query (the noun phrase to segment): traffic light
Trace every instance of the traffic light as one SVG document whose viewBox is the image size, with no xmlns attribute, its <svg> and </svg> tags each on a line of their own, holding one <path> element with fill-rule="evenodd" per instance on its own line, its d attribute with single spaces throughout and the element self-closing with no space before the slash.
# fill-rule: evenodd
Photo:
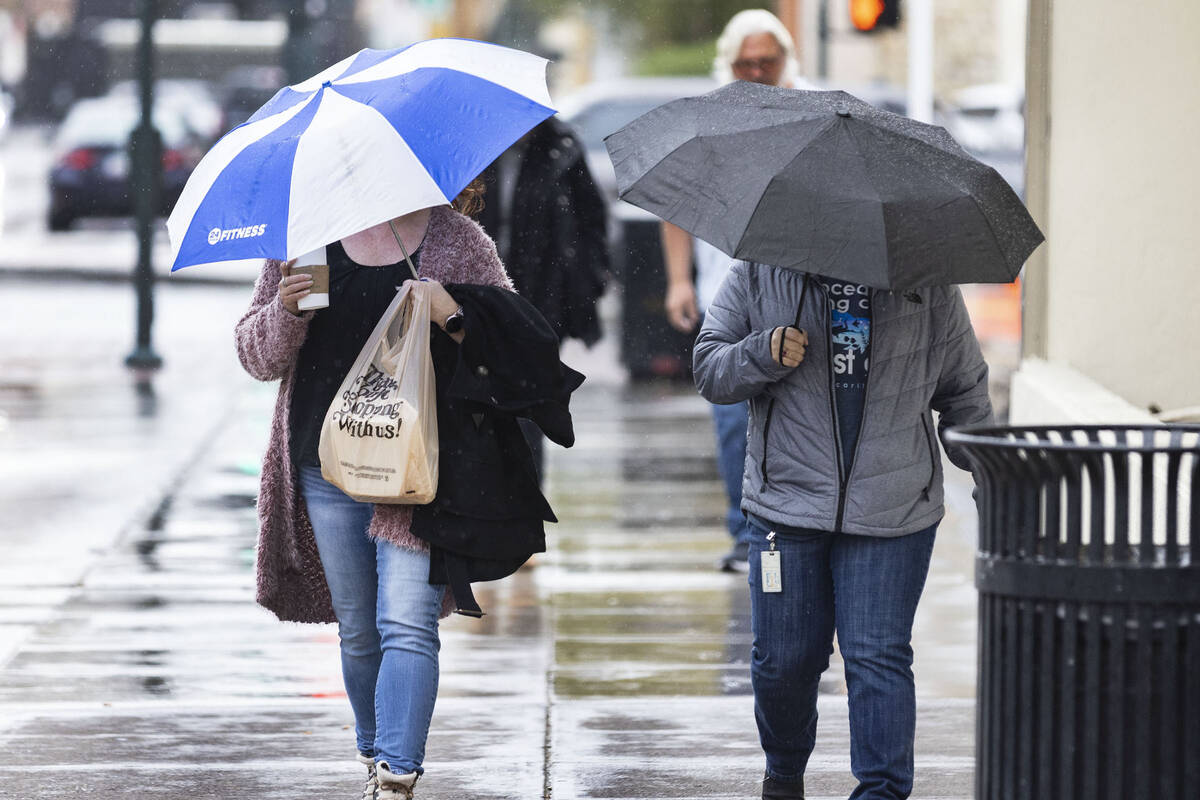
<svg viewBox="0 0 1200 800">
<path fill-rule="evenodd" d="M 871 32 L 886 28 L 894 28 L 898 26 L 899 20 L 899 8 L 900 0 L 849 0 L 851 20 L 856 30 L 863 32 Z"/>
</svg>

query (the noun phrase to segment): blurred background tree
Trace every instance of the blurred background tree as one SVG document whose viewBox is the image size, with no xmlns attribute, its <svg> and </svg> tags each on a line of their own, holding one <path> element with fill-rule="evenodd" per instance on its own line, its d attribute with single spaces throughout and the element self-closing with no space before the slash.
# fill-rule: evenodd
<svg viewBox="0 0 1200 800">
<path fill-rule="evenodd" d="M 715 40 L 731 16 L 744 9 L 765 7 L 774 10 L 775 3 L 762 0 L 709 0 L 700 4 L 694 0 L 588 0 L 587 4 L 579 0 L 524 0 L 523 4 L 543 17 L 565 14 L 573 9 L 604 10 L 610 19 L 619 20 L 623 29 L 636 27 L 638 44 L 631 54 L 635 56 L 632 71 L 636 74 L 671 75 L 705 75 L 710 72 L 715 50 Z"/>
</svg>

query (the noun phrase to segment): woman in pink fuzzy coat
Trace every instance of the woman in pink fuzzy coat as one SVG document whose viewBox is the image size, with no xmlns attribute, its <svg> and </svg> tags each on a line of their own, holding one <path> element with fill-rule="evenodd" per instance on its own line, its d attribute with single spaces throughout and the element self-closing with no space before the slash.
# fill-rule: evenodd
<svg viewBox="0 0 1200 800">
<path fill-rule="evenodd" d="M 412 506 L 367 504 L 355 501 L 322 478 L 316 451 L 326 409 L 378 319 L 411 273 L 390 226 L 384 223 L 329 245 L 330 306 L 318 311 L 298 311 L 297 302 L 309 292 L 311 277 L 285 274 L 283 263 L 266 261 L 247 312 L 236 326 L 236 346 L 243 366 L 257 380 L 281 380 L 263 471 L 259 499 L 258 602 L 287 622 L 338 622 L 344 683 L 355 715 L 358 753 L 369 774 L 363 798 L 409 798 L 420 774 L 438 683 L 438 621 L 448 603 L 445 587 L 429 584 L 429 548 L 411 533 Z M 472 184 L 454 204 L 423 210 L 392 220 L 420 275 L 432 284 L 431 319 L 459 343 L 464 334 L 456 323 L 462 310 L 440 284 L 450 282 L 512 287 L 491 241 L 475 222 L 459 212 L 479 203 L 480 184 Z"/>
</svg>

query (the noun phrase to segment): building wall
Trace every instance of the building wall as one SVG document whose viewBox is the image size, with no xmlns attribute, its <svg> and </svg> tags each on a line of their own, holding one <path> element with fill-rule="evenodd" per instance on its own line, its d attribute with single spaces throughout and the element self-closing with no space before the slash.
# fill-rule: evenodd
<svg viewBox="0 0 1200 800">
<path fill-rule="evenodd" d="M 1175 409 L 1200 404 L 1200 363 L 1194 343 L 1200 340 L 1200 47 L 1200 3 L 1181 0 L 1031 0 L 1027 127 L 1029 206 L 1048 238 L 1027 268 L 1024 355 L 1077 371 L 1139 408 Z M 1037 403 L 1013 391 L 1014 419 Z"/>
</svg>

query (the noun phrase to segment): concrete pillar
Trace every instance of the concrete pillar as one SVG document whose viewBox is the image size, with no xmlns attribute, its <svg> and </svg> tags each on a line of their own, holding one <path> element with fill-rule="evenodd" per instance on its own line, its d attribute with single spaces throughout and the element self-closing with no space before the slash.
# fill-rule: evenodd
<svg viewBox="0 0 1200 800">
<path fill-rule="evenodd" d="M 1200 47 L 1200 4 L 1165 0 L 1030 0 L 1027 69 L 1027 204 L 1048 238 L 1026 268 L 1023 354 L 1079 373 L 1143 411 L 1179 409 L 1200 404 L 1200 371 L 1193 343 L 1200 340 L 1200 241 L 1196 199 L 1200 178 L 1195 132 L 1200 129 Z M 1015 419 L 1025 406 L 1024 382 L 1015 378 L 1012 406 Z"/>
</svg>

